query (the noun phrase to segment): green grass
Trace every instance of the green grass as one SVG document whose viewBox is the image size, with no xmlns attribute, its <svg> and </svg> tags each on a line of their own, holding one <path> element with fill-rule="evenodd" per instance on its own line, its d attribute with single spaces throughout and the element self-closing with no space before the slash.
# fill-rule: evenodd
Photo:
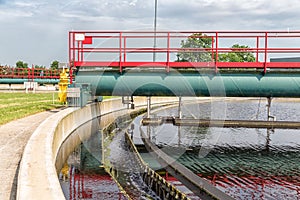
<svg viewBox="0 0 300 200">
<path fill-rule="evenodd" d="M 36 113 L 53 109 L 61 106 L 61 105 L 58 101 L 58 96 L 56 92 L 54 95 L 54 105 L 53 102 L 53 93 L 34 93 L 36 94 L 31 93 L 25 94 L 27 93 L 0 93 L 0 125 L 4 124 L 13 120 L 19 119 Z"/>
<path fill-rule="evenodd" d="M 58 94 L 54 92 L 54 105 L 53 102 L 53 93 L 29 93 L 27 94 L 23 92 L 15 92 L 13 93 L 0 93 L 0 125 L 7 123 L 11 121 L 25 117 L 30 115 L 49 110 L 62 106 L 62 104 L 58 102 Z M 106 99 L 114 98 L 116 97 L 106 96 L 103 98 Z"/>
<path fill-rule="evenodd" d="M 119 98 L 116 96 L 103 96 L 103 100 L 111 99 L 115 98 Z"/>
</svg>

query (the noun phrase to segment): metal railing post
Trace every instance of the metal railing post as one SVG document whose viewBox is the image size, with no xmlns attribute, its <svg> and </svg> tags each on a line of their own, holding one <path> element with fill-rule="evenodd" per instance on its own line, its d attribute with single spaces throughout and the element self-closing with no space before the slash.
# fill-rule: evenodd
<svg viewBox="0 0 300 200">
<path fill-rule="evenodd" d="M 168 32 L 167 39 L 167 72 L 171 71 L 170 70 L 170 65 L 169 67 L 170 63 L 169 65 L 170 61 L 170 32 Z"/>
<path fill-rule="evenodd" d="M 213 63 L 214 59 L 214 37 L 213 36 L 211 37 L 212 43 L 211 48 L 212 58 L 211 58 Z"/>
<path fill-rule="evenodd" d="M 77 60 L 80 61 L 80 41 L 77 41 Z"/>
<path fill-rule="evenodd" d="M 264 75 L 266 73 L 267 69 L 267 54 L 268 50 L 267 52 L 268 44 L 268 32 L 265 32 L 265 42 L 264 57 Z"/>
<path fill-rule="evenodd" d="M 153 50 L 154 48 L 153 57 L 153 62 L 157 61 L 156 60 L 156 47 L 157 43 L 156 39 L 157 40 L 156 36 L 157 26 L 157 0 L 155 0 L 155 6 L 154 21 L 154 46 Z"/>
<path fill-rule="evenodd" d="M 218 59 L 218 32 L 216 32 L 216 53 L 215 66 L 215 72 L 219 71 L 218 70 L 218 65 L 217 67 Z"/>
<path fill-rule="evenodd" d="M 120 32 L 119 35 L 119 70 L 121 74 L 122 72 L 122 32 Z"/>
<path fill-rule="evenodd" d="M 123 36 L 124 40 L 123 54 L 123 61 L 126 62 L 126 36 Z"/>
<path fill-rule="evenodd" d="M 257 36 L 256 39 L 257 39 L 256 44 L 256 49 L 257 47 L 256 52 L 256 62 L 258 62 L 259 52 L 259 38 L 261 37 Z"/>
</svg>

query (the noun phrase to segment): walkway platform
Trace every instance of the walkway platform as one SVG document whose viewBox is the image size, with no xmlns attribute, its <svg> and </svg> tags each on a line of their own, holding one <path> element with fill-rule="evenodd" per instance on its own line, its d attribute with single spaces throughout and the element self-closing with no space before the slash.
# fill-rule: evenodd
<svg viewBox="0 0 300 200">
<path fill-rule="evenodd" d="M 1 136 L 0 145 L 0 161 L 1 159 L 0 168 L 0 177 L 2 184 L 0 188 L 0 200 L 9 200 L 16 199 L 18 171 L 19 165 L 23 151 L 27 142 L 36 128 L 47 118 L 58 111 L 54 110 L 40 113 L 17 120 L 8 123 L 0 126 L 0 138 Z"/>
</svg>

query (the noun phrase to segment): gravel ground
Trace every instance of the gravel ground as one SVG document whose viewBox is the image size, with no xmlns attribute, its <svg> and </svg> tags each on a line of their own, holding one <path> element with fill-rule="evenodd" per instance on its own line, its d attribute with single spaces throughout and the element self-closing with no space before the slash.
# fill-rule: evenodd
<svg viewBox="0 0 300 200">
<path fill-rule="evenodd" d="M 19 164 L 26 144 L 33 132 L 38 127 L 40 123 L 53 114 L 60 110 L 53 110 L 40 113 L 24 118 L 10 122 L 6 124 L 0 126 L 0 174 L 1 185 L 0 188 L 0 200 L 15 200 L 17 191 L 17 181 Z"/>
</svg>

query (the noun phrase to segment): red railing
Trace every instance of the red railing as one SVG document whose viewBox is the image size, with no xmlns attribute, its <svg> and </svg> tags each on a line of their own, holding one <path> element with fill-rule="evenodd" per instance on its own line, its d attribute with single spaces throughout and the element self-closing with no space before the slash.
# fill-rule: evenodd
<svg viewBox="0 0 300 200">
<path fill-rule="evenodd" d="M 29 68 L 17 68 L 4 66 L 0 66 L 0 78 L 22 79 L 27 79 L 31 80 L 38 79 L 59 79 L 60 75 L 60 70 L 56 70 L 41 68 L 33 68 L 35 67 Z"/>
<path fill-rule="evenodd" d="M 270 31 L 266 32 L 262 31 L 194 31 L 172 32 L 149 32 L 145 31 L 139 32 L 91 31 L 71 31 L 69 34 L 69 58 L 70 66 L 77 67 L 86 66 L 109 67 L 119 68 L 120 72 L 127 67 L 155 67 L 164 68 L 168 71 L 172 68 L 213 68 L 217 71 L 220 68 L 258 68 L 266 72 L 267 68 L 300 68 L 300 62 L 293 60 L 284 61 L 280 62 L 276 59 L 271 62 L 272 58 L 292 57 L 296 57 L 300 55 L 300 31 Z M 255 57 L 255 61 L 247 62 L 226 62 L 220 60 L 220 55 L 228 53 L 237 53 L 238 52 L 250 53 Z M 182 53 L 201 54 L 206 54 L 210 56 L 211 60 L 199 60 L 192 62 L 178 62 L 177 55 Z M 209 38 L 211 42 L 209 46 L 203 47 L 191 46 L 183 48 L 181 45 L 182 41 L 187 41 L 189 38 Z M 233 44 L 246 45 L 248 48 L 232 48 Z M 201 35 L 192 35 L 196 33 L 201 33 Z"/>
</svg>

